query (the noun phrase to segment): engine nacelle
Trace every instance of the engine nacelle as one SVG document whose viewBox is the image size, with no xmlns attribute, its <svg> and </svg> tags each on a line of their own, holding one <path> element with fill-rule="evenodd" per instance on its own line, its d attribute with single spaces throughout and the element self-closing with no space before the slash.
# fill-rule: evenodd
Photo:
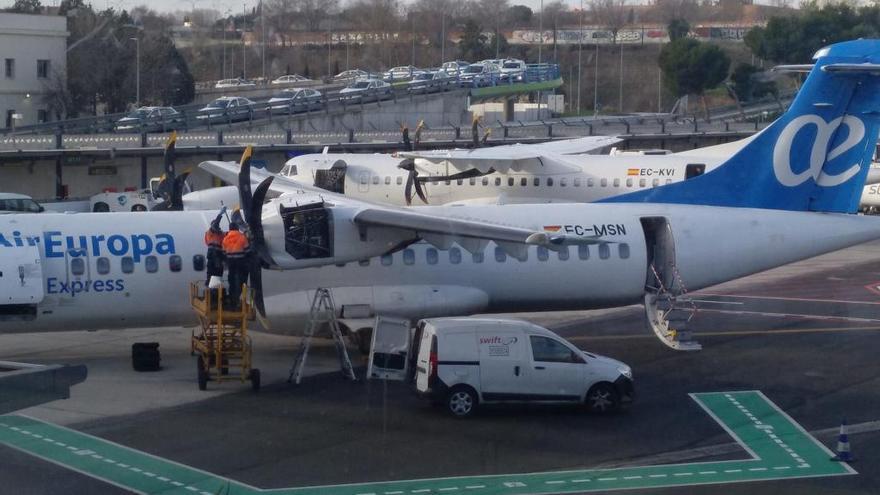
<svg viewBox="0 0 880 495">
<path fill-rule="evenodd" d="M 282 198 L 265 204 L 262 219 L 266 245 L 276 266 L 284 270 L 346 263 L 380 256 L 418 238 L 414 233 L 399 229 L 377 228 L 363 229 L 354 222 L 354 217 L 362 208 L 349 206 L 330 206 L 317 197 Z"/>
</svg>

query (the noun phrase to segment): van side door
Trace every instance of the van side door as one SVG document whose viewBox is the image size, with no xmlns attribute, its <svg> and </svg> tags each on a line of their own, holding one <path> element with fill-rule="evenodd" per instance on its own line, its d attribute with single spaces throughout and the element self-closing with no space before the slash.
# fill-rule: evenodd
<svg viewBox="0 0 880 495">
<path fill-rule="evenodd" d="M 585 361 L 581 355 L 560 341 L 547 336 L 539 335 L 529 335 L 530 354 L 529 387 L 530 395 L 533 400 L 566 401 L 579 401 L 583 394 L 586 381 L 586 368 Z"/>
<path fill-rule="evenodd" d="M 481 394 L 484 400 L 522 400 L 528 392 L 527 369 L 528 361 L 525 351 L 524 333 L 519 332 L 482 330 L 477 332 L 477 344 L 479 349 Z"/>
</svg>

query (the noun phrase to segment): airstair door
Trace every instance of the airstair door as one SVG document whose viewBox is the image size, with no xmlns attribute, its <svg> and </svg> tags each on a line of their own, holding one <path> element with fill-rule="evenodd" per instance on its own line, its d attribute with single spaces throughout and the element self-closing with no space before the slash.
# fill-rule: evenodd
<svg viewBox="0 0 880 495">
<path fill-rule="evenodd" d="M 36 305 L 44 299 L 44 283 L 40 251 L 38 246 L 13 246 L 2 247 L 2 256 L 0 256 L 0 319 L 15 318 L 33 319 L 36 315 Z"/>
<path fill-rule="evenodd" d="M 646 287 L 658 288 L 663 287 L 671 290 L 674 280 L 675 258 L 675 248 L 673 234 L 667 219 L 663 217 L 646 217 L 641 219 L 645 234 L 647 253 L 647 272 Z"/>
<path fill-rule="evenodd" d="M 372 379 L 398 380 L 402 381 L 406 379 L 409 365 L 409 355 L 411 339 L 410 324 L 409 320 L 378 315 L 375 322 L 368 363 L 367 378 Z"/>
</svg>

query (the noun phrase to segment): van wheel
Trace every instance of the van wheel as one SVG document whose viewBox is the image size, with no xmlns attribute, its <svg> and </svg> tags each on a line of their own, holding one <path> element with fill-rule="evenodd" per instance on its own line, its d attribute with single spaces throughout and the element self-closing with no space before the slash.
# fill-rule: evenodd
<svg viewBox="0 0 880 495">
<path fill-rule="evenodd" d="M 454 416 L 460 418 L 464 418 L 472 415 L 477 407 L 478 401 L 475 391 L 469 387 L 463 386 L 459 386 L 453 388 L 447 397 L 446 404 L 447 410 Z"/>
<path fill-rule="evenodd" d="M 108 204 L 104 202 L 97 202 L 93 207 L 93 212 L 110 212 L 110 209 Z"/>
<path fill-rule="evenodd" d="M 590 389 L 586 397 L 586 404 L 590 411 L 599 414 L 605 414 L 619 410 L 620 401 L 617 392 L 611 384 L 605 383 L 598 383 Z"/>
</svg>

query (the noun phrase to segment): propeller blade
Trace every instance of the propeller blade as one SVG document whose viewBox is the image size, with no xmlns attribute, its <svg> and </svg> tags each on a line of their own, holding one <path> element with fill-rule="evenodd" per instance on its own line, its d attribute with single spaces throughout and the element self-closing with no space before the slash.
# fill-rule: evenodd
<svg viewBox="0 0 880 495">
<path fill-rule="evenodd" d="M 164 171 L 167 179 L 175 179 L 175 166 L 174 168 L 176 157 L 176 142 L 177 136 L 175 130 L 170 135 L 165 148 L 164 157 Z"/>
<path fill-rule="evenodd" d="M 471 169 L 458 173 L 445 176 L 432 176 L 418 179 L 423 182 L 435 182 L 457 180 L 479 177 L 491 174 L 496 172 L 494 168 L 489 168 L 486 172 L 482 172 L 478 169 Z"/>
<path fill-rule="evenodd" d="M 412 191 L 413 185 L 416 181 L 414 179 L 412 170 L 408 175 L 405 187 L 405 192 L 404 190 L 405 195 L 406 205 L 409 206 L 411 205 L 412 197 Z"/>
<path fill-rule="evenodd" d="M 251 215 L 253 196 L 251 188 L 250 169 L 250 164 L 253 151 L 251 146 L 247 146 L 241 157 L 240 164 L 240 170 L 238 178 L 238 183 L 240 206 L 244 211 L 244 219 L 249 219 Z"/>
<path fill-rule="evenodd" d="M 423 203 L 428 204 L 428 201 L 424 191 L 422 188 L 422 182 L 417 176 L 417 172 L 414 171 L 414 183 L 416 192 L 419 197 L 423 202 Z"/>
<path fill-rule="evenodd" d="M 264 237 L 262 223 L 262 207 L 266 196 L 274 177 L 268 177 L 258 185 L 253 194 L 253 208 L 250 213 L 250 218 L 246 218 L 251 234 L 252 248 L 258 256 L 252 258 L 249 275 L 255 308 L 261 317 L 266 318 L 265 304 L 263 296 L 262 277 L 261 278 L 263 266 L 271 266 L 275 264 L 269 253 Z"/>
</svg>

